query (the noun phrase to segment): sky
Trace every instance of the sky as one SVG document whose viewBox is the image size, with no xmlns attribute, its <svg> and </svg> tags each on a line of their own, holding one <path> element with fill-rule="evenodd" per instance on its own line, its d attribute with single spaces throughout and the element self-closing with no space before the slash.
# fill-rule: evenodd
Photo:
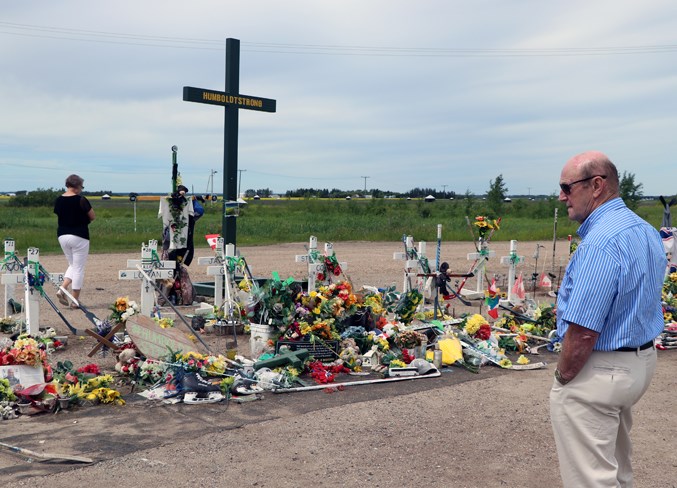
<svg viewBox="0 0 677 488">
<path fill-rule="evenodd" d="M 287 0 L 283 1 L 229 0 L 118 0 L 104 3 L 87 0 L 0 0 L 0 192 L 64 187 L 65 177 L 74 172 L 84 178 L 86 191 L 160 192 L 171 191 L 172 146 L 176 146 L 182 182 L 196 193 L 223 192 L 224 107 L 182 101 L 183 86 L 225 91 L 225 39 L 240 39 L 240 94 L 276 99 L 276 113 L 239 110 L 238 177 L 241 191 L 268 188 L 276 193 L 299 188 L 377 189 L 401 192 L 417 187 L 482 195 L 500 174 L 510 195 L 557 194 L 560 169 L 571 156 L 592 149 L 606 153 L 622 172 L 632 173 L 646 195 L 675 195 L 677 138 L 677 3 L 670 0 L 617 0 L 546 2 L 539 0 Z"/>
</svg>

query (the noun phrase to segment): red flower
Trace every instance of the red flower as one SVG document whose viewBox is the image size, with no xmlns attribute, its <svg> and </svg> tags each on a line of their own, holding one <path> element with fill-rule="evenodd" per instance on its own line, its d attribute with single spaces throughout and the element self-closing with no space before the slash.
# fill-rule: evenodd
<svg viewBox="0 0 677 488">
<path fill-rule="evenodd" d="M 325 275 L 321 272 L 317 274 L 317 280 L 320 281 L 324 281 L 325 279 Z"/>
<path fill-rule="evenodd" d="M 403 349 L 402 352 L 402 359 L 405 364 L 410 364 L 415 358 L 415 356 L 410 355 L 407 349 Z"/>
<path fill-rule="evenodd" d="M 98 365 L 94 364 L 95 363 L 91 363 L 89 364 L 84 366 L 78 369 L 77 372 L 82 373 L 88 373 L 97 376 L 101 373 L 99 368 Z"/>
<path fill-rule="evenodd" d="M 478 330 L 475 334 L 475 337 L 480 339 L 481 340 L 488 340 L 491 336 L 491 328 L 489 324 L 482 324 Z"/>
</svg>

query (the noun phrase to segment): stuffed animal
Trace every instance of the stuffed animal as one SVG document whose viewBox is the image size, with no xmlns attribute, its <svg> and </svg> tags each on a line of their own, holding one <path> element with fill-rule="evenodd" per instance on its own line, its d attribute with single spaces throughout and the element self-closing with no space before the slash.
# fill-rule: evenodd
<svg viewBox="0 0 677 488">
<path fill-rule="evenodd" d="M 115 366 L 115 370 L 119 373 L 124 374 L 133 374 L 138 366 L 138 362 L 137 351 L 133 348 L 125 348 L 119 353 L 118 357 L 118 361 Z"/>
</svg>

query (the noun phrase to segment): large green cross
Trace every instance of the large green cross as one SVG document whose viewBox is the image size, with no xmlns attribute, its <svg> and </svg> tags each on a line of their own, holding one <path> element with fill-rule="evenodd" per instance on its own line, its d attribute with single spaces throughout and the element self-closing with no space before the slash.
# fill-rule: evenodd
<svg viewBox="0 0 677 488">
<path fill-rule="evenodd" d="M 183 91 L 183 100 L 200 103 L 219 105 L 225 107 L 224 140 L 223 191 L 222 199 L 223 203 L 222 232 L 226 244 L 232 244 L 236 247 L 236 219 L 234 215 L 227 215 L 226 211 L 228 202 L 235 202 L 238 198 L 237 192 L 238 132 L 238 117 L 239 109 L 257 110 L 267 112 L 276 112 L 276 100 L 239 94 L 239 76 L 240 40 L 229 38 L 226 41 L 226 73 L 225 92 L 184 86 Z"/>
</svg>

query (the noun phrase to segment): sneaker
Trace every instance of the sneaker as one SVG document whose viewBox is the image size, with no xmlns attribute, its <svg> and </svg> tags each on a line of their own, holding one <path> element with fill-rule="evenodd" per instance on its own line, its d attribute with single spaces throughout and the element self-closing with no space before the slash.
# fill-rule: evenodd
<svg viewBox="0 0 677 488">
<path fill-rule="evenodd" d="M 9 308 L 11 309 L 12 313 L 13 314 L 17 314 L 22 312 L 22 304 L 16 301 L 12 298 L 11 297 L 8 301 Z"/>
<path fill-rule="evenodd" d="M 64 293 L 60 290 L 58 292 L 57 290 L 56 296 L 58 300 L 61 304 L 65 306 L 69 306 L 69 302 Z"/>
</svg>

